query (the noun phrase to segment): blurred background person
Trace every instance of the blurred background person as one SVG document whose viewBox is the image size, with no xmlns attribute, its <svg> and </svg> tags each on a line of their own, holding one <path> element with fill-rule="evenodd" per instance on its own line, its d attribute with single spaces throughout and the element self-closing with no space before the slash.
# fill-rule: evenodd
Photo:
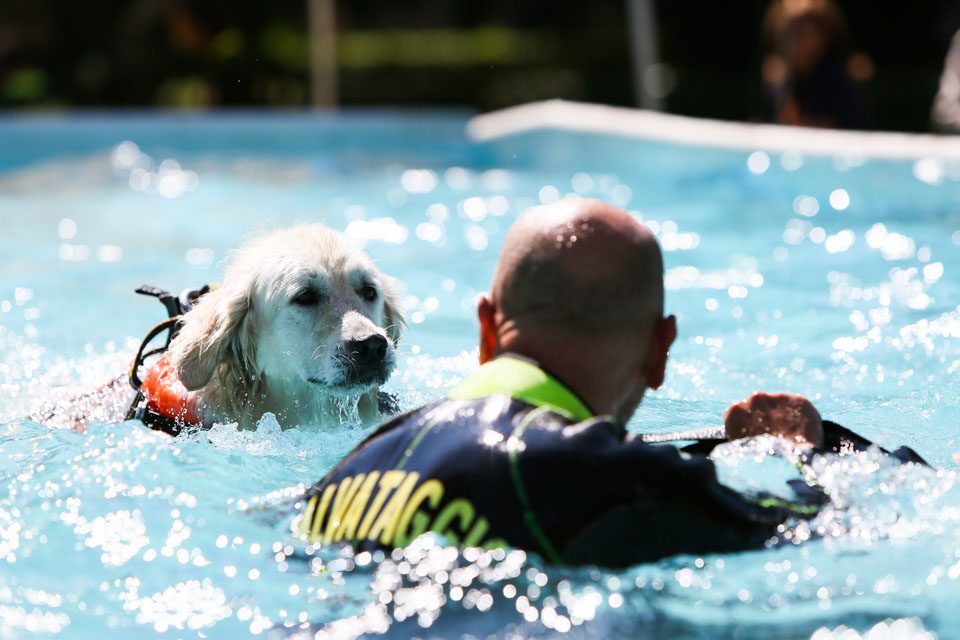
<svg viewBox="0 0 960 640">
<path fill-rule="evenodd" d="M 955 133 L 960 132 L 960 30 L 952 38 L 947 55 L 945 59 L 937 93 L 934 100 L 931 115 L 931 122 L 934 129 L 948 133 Z"/>
<path fill-rule="evenodd" d="M 837 5 L 830 0 L 775 0 L 768 7 L 764 23 L 766 41 L 771 52 L 763 62 L 763 77 L 768 99 L 768 120 L 781 124 L 848 129 L 866 129 L 865 111 L 855 76 L 864 76 L 864 66 L 869 64 L 863 55 L 849 56 L 848 34 L 844 17 Z"/>
</svg>

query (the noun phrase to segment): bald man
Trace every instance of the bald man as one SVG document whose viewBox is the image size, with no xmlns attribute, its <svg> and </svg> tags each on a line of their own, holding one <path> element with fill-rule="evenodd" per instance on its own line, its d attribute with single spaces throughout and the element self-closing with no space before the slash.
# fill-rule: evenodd
<svg viewBox="0 0 960 640">
<path fill-rule="evenodd" d="M 617 567 L 677 554 L 732 551 L 762 545 L 789 515 L 810 516 L 820 503 L 791 504 L 781 500 L 751 500 L 721 485 L 708 457 L 688 454 L 669 444 L 649 444 L 624 429 L 647 389 L 662 385 L 669 349 L 676 336 L 675 318 L 664 315 L 663 264 L 659 247 L 648 229 L 622 210 L 594 200 L 564 200 L 523 215 L 508 233 L 495 273 L 491 294 L 479 301 L 481 367 L 442 400 L 399 416 L 382 426 L 301 499 L 295 528 L 312 544 L 348 543 L 365 550 L 399 548 L 429 530 L 463 546 L 509 546 L 535 551 L 553 563 L 587 563 Z M 829 422 L 827 432 L 814 406 L 799 396 L 760 394 L 727 410 L 726 431 L 691 445 L 701 455 L 723 439 L 770 433 L 807 447 L 866 447 L 869 443 Z"/>
</svg>

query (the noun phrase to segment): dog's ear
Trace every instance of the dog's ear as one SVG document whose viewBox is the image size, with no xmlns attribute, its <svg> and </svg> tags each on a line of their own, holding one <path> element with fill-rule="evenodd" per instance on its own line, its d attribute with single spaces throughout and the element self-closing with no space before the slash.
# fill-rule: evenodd
<svg viewBox="0 0 960 640">
<path fill-rule="evenodd" d="M 183 318 L 183 326 L 169 349 L 172 363 L 183 385 L 189 390 L 197 390 L 210 382 L 221 363 L 226 361 L 234 366 L 242 369 L 249 361 L 252 344 L 248 339 L 246 326 L 251 306 L 251 295 L 246 289 L 221 287 L 205 294 Z"/>
<path fill-rule="evenodd" d="M 401 337 L 406 327 L 406 322 L 404 316 L 404 312 L 398 289 L 398 283 L 392 278 L 384 276 L 383 292 L 384 298 L 384 316 L 385 328 L 387 335 L 396 347 L 399 342 Z"/>
</svg>

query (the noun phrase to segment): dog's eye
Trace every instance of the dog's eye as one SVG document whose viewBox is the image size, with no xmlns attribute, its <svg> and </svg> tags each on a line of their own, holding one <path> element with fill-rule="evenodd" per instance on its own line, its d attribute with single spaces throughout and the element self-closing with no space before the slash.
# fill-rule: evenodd
<svg viewBox="0 0 960 640">
<path fill-rule="evenodd" d="M 377 295 L 377 289 L 371 285 L 366 285 L 361 288 L 359 292 L 361 296 L 367 301 L 372 301 L 376 299 Z"/>
<path fill-rule="evenodd" d="M 307 289 L 298 293 L 291 301 L 294 304 L 301 306 L 313 306 L 319 302 L 319 295 L 314 289 Z"/>
</svg>

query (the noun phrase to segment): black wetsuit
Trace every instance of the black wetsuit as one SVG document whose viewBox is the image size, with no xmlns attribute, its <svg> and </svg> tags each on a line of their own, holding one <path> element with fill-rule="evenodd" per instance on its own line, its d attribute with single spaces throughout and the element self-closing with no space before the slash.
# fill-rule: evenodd
<svg viewBox="0 0 960 640">
<path fill-rule="evenodd" d="M 489 547 L 508 545 L 542 554 L 548 561 L 623 566 L 682 553 L 695 554 L 741 550 L 761 546 L 790 515 L 811 516 L 819 506 L 748 499 L 718 482 L 712 462 L 703 455 L 690 455 L 669 444 L 647 444 L 607 417 L 590 417 L 588 408 L 567 389 L 529 361 L 510 356 L 487 364 L 447 399 L 394 418 L 369 437 L 303 498 L 299 531 L 314 543 L 348 542 L 360 550 L 401 548 L 425 530 L 439 532 L 456 545 Z"/>
</svg>

